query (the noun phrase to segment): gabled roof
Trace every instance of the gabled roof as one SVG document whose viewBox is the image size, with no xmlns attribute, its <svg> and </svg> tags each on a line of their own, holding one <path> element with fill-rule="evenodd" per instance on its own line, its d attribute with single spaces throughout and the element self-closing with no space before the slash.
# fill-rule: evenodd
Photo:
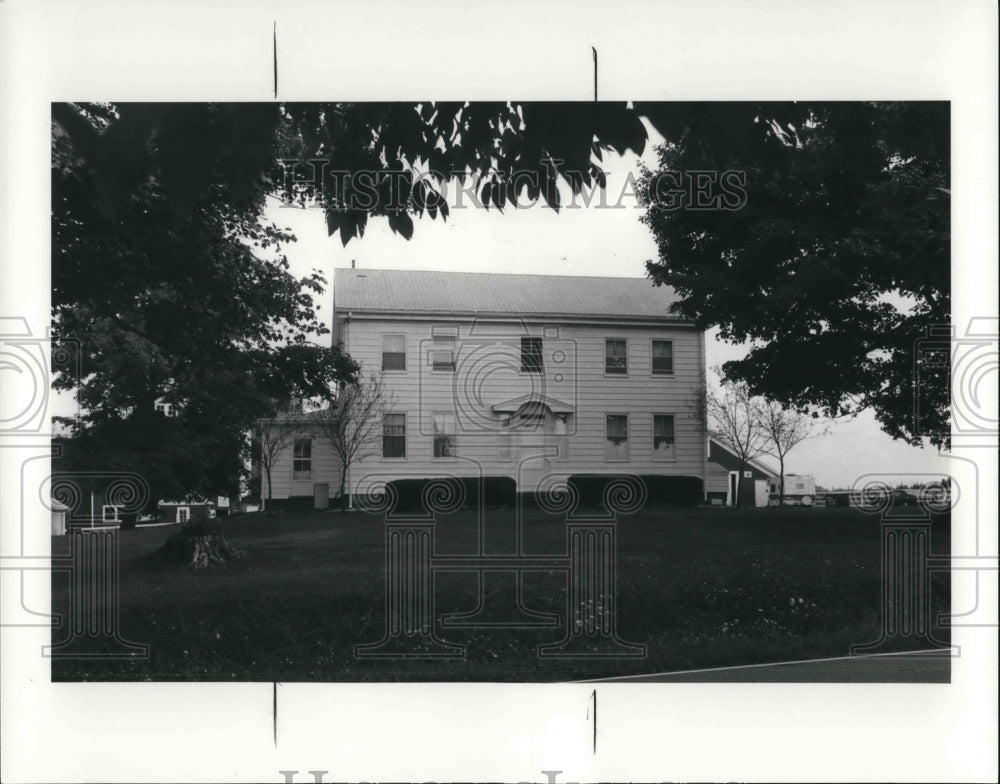
<svg viewBox="0 0 1000 784">
<path fill-rule="evenodd" d="M 510 400 L 492 405 L 492 411 L 499 413 L 512 413 L 533 405 L 543 405 L 547 407 L 555 414 L 568 414 L 576 412 L 573 407 L 554 398 L 543 394 L 533 394 L 529 393 Z"/>
<path fill-rule="evenodd" d="M 747 465 L 771 477 L 779 476 L 779 472 L 765 464 L 755 458 L 751 458 L 746 461 Z M 709 435 L 710 451 L 717 449 L 724 452 L 734 459 L 739 460 L 732 450 L 715 437 Z M 707 458 L 711 461 L 713 457 Z M 786 474 L 786 478 L 790 475 Z"/>
<path fill-rule="evenodd" d="M 367 269 L 334 269 L 334 308 L 338 313 L 371 311 L 375 312 L 493 314 L 513 316 L 563 315 L 593 317 L 685 320 L 670 314 L 667 308 L 679 298 L 670 286 L 656 287 L 648 278 L 626 278 Z"/>
</svg>

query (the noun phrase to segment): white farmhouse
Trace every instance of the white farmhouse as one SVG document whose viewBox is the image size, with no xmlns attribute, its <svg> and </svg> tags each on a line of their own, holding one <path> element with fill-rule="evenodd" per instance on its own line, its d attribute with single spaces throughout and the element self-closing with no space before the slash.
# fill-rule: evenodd
<svg viewBox="0 0 1000 784">
<path fill-rule="evenodd" d="M 350 466 L 347 485 L 351 494 L 373 493 L 388 480 L 407 477 L 502 476 L 513 478 L 522 492 L 544 488 L 547 482 L 574 474 L 654 474 L 706 478 L 706 435 L 697 415 L 699 397 L 705 394 L 705 334 L 692 323 L 667 312 L 675 293 L 646 279 L 357 269 L 336 269 L 334 277 L 333 337 L 361 366 L 363 374 L 381 373 L 392 403 L 384 413 L 374 456 Z M 332 494 L 338 488 L 339 466 L 329 445 L 315 435 L 304 434 L 292 442 L 283 461 L 272 471 L 274 499 L 313 496 L 315 484 L 327 483 Z"/>
</svg>

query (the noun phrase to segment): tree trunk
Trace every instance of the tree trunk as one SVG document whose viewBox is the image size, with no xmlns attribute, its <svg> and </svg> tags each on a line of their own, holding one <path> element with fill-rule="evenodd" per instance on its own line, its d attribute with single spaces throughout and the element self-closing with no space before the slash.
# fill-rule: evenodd
<svg viewBox="0 0 1000 784">
<path fill-rule="evenodd" d="M 240 559 L 241 553 L 229 543 L 220 531 L 191 533 L 186 531 L 182 531 L 173 535 L 163 544 L 158 552 L 162 559 L 196 569 L 202 569 Z"/>
<path fill-rule="evenodd" d="M 340 481 L 340 501 L 341 513 L 345 515 L 347 508 L 346 478 L 347 474 L 348 464 L 342 461 L 342 465 Z"/>
<path fill-rule="evenodd" d="M 736 487 L 736 500 L 735 507 L 739 509 L 742 505 L 742 489 L 745 461 L 741 459 L 738 472 Z"/>
<path fill-rule="evenodd" d="M 225 539 L 221 534 L 213 534 L 205 536 L 194 537 L 190 565 L 194 568 L 205 568 L 209 566 L 239 559 L 239 553 Z"/>
<path fill-rule="evenodd" d="M 783 506 L 785 494 L 784 482 L 785 478 L 783 455 L 779 455 L 780 474 L 779 497 L 779 506 Z"/>
<path fill-rule="evenodd" d="M 265 466 L 265 471 L 267 478 L 268 489 L 267 498 L 265 504 L 265 510 L 268 514 L 271 512 L 273 491 L 271 476 L 271 468 L 269 464 Z"/>
</svg>

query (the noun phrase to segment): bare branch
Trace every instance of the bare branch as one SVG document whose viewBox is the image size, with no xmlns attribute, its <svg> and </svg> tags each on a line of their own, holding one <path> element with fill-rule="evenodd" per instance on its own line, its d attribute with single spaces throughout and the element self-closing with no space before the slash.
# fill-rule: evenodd
<svg viewBox="0 0 1000 784">
<path fill-rule="evenodd" d="M 764 453 L 767 441 L 761 422 L 762 402 L 757 398 L 751 396 L 746 383 L 723 381 L 721 392 L 713 390 L 708 393 L 706 399 L 706 409 L 709 433 L 730 450 L 744 463 Z"/>
<path fill-rule="evenodd" d="M 394 403 L 395 397 L 386 391 L 382 373 L 373 373 L 353 384 L 343 386 L 330 407 L 315 414 L 312 423 L 312 428 L 329 443 L 340 460 L 341 468 L 340 492 L 343 500 L 347 493 L 346 483 L 347 471 L 351 465 L 380 453 L 382 423 L 385 413 Z"/>
</svg>

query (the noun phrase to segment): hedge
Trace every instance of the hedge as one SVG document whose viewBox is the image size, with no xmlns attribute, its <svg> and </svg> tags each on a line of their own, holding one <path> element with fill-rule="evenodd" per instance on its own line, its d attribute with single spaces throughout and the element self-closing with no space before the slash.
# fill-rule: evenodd
<svg viewBox="0 0 1000 784">
<path fill-rule="evenodd" d="M 576 509 L 597 509 L 606 507 L 606 496 L 610 487 L 613 495 L 618 490 L 617 504 L 636 511 L 646 504 L 665 504 L 681 506 L 689 506 L 704 503 L 703 481 L 700 477 L 652 475 L 602 475 L 578 474 L 569 477 L 568 483 L 577 497 Z"/>
<path fill-rule="evenodd" d="M 516 483 L 511 477 L 489 476 L 483 478 L 473 477 L 410 478 L 395 480 L 388 483 L 389 492 L 395 497 L 392 513 L 447 513 L 462 507 L 478 508 L 480 488 L 484 491 L 484 504 L 488 507 L 514 506 L 516 499 Z M 433 509 L 426 509 L 425 501 L 429 501 Z"/>
</svg>

